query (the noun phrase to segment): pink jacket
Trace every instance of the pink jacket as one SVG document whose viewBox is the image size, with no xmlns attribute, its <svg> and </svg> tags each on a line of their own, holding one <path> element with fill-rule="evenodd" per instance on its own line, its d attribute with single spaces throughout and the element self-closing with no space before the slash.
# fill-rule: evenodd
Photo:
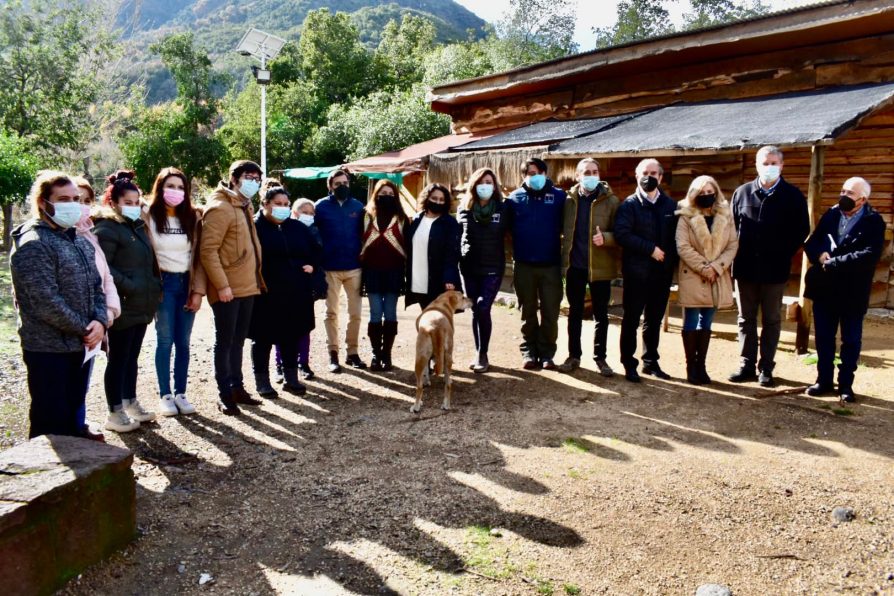
<svg viewBox="0 0 894 596">
<path fill-rule="evenodd" d="M 76 226 L 77 234 L 88 240 L 93 246 L 95 250 L 95 255 L 96 267 L 102 280 L 103 288 L 106 298 L 109 327 L 113 322 L 121 313 L 121 306 L 120 299 L 104 254 L 99 245 L 96 237 L 92 231 L 93 223 L 91 219 L 81 220 Z"/>
</svg>

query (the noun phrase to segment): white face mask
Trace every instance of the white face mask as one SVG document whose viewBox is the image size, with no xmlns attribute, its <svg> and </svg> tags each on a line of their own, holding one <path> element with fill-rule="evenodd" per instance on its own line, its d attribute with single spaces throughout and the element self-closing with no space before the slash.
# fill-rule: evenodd
<svg viewBox="0 0 894 596">
<path fill-rule="evenodd" d="M 776 181 L 780 177 L 781 169 L 779 165 L 762 165 L 758 167 L 758 171 L 761 181 L 766 184 Z"/>
<path fill-rule="evenodd" d="M 54 223 L 63 229 L 67 229 L 75 225 L 80 219 L 82 214 L 81 205 L 75 202 L 68 202 L 64 203 L 53 203 L 54 215 L 47 214 Z"/>
<path fill-rule="evenodd" d="M 479 199 L 484 200 L 488 200 L 492 197 L 494 190 L 494 185 L 490 184 L 478 184 L 475 188 L 476 193 Z"/>
<path fill-rule="evenodd" d="M 302 213 L 298 217 L 299 221 L 309 227 L 314 224 L 314 216 Z"/>
<path fill-rule="evenodd" d="M 260 182 L 250 179 L 246 179 L 241 182 L 239 190 L 242 195 L 246 198 L 249 199 L 253 198 L 258 191 L 260 187 Z"/>
</svg>

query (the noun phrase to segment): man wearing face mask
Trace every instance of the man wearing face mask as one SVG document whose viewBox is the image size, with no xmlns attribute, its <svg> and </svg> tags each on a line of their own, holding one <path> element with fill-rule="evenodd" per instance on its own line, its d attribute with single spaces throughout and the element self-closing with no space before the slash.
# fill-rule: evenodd
<svg viewBox="0 0 894 596">
<path fill-rule="evenodd" d="M 644 159 L 636 167 L 637 190 L 618 207 L 615 220 L 615 240 L 623 249 L 622 261 L 624 314 L 622 322 L 620 342 L 621 361 L 625 369 L 625 378 L 632 382 L 640 382 L 641 378 L 637 371 L 638 361 L 635 357 L 637 332 L 642 315 L 643 319 L 642 339 L 643 343 L 643 372 L 665 380 L 671 377 L 659 367 L 659 352 L 660 327 L 666 308 L 676 262 L 676 203 L 659 188 L 663 175 L 663 168 L 656 159 Z"/>
<path fill-rule="evenodd" d="M 561 237 L 566 193 L 555 187 L 547 177 L 547 164 L 541 159 L 531 158 L 522 165 L 521 170 L 524 180 L 522 187 L 512 192 L 507 199 L 506 213 L 513 242 L 514 287 L 521 309 L 523 340 L 520 345 L 524 370 L 558 369 L 554 361 L 558 331 L 558 319 L 562 293 L 561 270 Z"/>
<path fill-rule="evenodd" d="M 729 381 L 738 383 L 758 380 L 763 387 L 773 387 L 774 359 L 780 335 L 782 301 L 793 258 L 809 233 L 809 218 L 806 200 L 799 189 L 785 181 L 781 174 L 783 167 L 783 154 L 776 146 L 765 146 L 758 150 L 756 158 L 757 178 L 737 188 L 732 197 L 733 216 L 739 238 L 739 246 L 732 269 L 738 292 L 740 369 L 729 377 Z M 758 310 L 761 311 L 762 331 L 758 342 L 757 323 Z"/>
<path fill-rule="evenodd" d="M 215 344 L 214 349 L 215 375 L 220 397 L 219 409 L 226 415 L 241 415 L 238 405 L 260 405 L 260 401 L 252 397 L 244 388 L 242 370 L 243 348 L 248 333 L 255 296 L 265 290 L 261 267 L 261 250 L 255 226 L 251 201 L 260 188 L 262 171 L 256 163 L 242 159 L 231 164 L 228 184 L 221 183 L 208 200 L 202 220 L 202 234 L 200 244 L 200 258 L 208 279 L 207 297 L 214 314 L 215 326 Z"/>
<path fill-rule="evenodd" d="M 611 281 L 618 276 L 619 262 L 619 253 L 613 232 L 616 212 L 620 202 L 606 182 L 600 180 L 599 164 L 595 159 L 587 158 L 579 162 L 576 169 L 578 184 L 571 188 L 564 209 L 564 229 L 562 247 L 563 268 L 566 280 L 566 294 L 569 303 L 568 326 L 569 357 L 559 368 L 564 372 L 570 372 L 579 367 L 582 355 L 581 334 L 586 287 L 589 283 L 593 314 L 595 321 L 594 358 L 601 375 L 608 377 L 613 376 L 613 371 L 606 361 L 606 351 L 608 324 L 608 307 L 611 291 Z"/>
<path fill-rule="evenodd" d="M 347 351 L 346 363 L 354 368 L 365 369 L 366 365 L 358 355 L 362 307 L 361 296 L 362 274 L 360 259 L 364 206 L 359 200 L 351 197 L 350 182 L 347 170 L 337 169 L 330 173 L 327 180 L 329 195 L 316 201 L 314 222 L 320 233 L 324 249 L 321 265 L 325 272 L 328 286 L 325 325 L 330 361 L 329 372 L 340 373 L 339 354 L 339 304 L 342 286 L 346 293 L 349 318 L 345 336 Z"/>
<path fill-rule="evenodd" d="M 841 330 L 840 364 L 838 368 L 838 394 L 843 402 L 855 402 L 853 383 L 861 348 L 862 323 L 868 307 L 873 276 L 884 246 L 885 223 L 881 216 L 869 203 L 871 188 L 865 178 L 853 177 L 844 182 L 837 206 L 831 208 L 822 217 L 805 245 L 805 252 L 812 265 L 806 276 L 805 296 L 813 300 L 813 310 L 817 356 L 817 382 L 806 390 L 811 397 L 834 393 L 833 377 L 837 330 Z"/>
</svg>

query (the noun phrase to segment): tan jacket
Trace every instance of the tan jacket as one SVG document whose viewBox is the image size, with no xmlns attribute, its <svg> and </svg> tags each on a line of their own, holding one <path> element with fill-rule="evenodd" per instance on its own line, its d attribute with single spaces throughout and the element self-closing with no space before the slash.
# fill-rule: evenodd
<svg viewBox="0 0 894 596">
<path fill-rule="evenodd" d="M 733 305 L 733 290 L 730 269 L 738 248 L 738 241 L 730 207 L 726 201 L 716 204 L 714 208 L 714 219 L 710 231 L 701 209 L 691 206 L 684 199 L 676 213 L 679 217 L 676 232 L 677 251 L 680 257 L 678 275 L 679 293 L 679 303 L 685 307 L 705 307 L 728 308 Z M 711 283 L 699 273 L 707 266 L 711 266 L 717 274 L 715 282 Z"/>
<path fill-rule="evenodd" d="M 221 185 L 210 196 L 204 211 L 202 222 L 199 253 L 202 267 L 207 278 L 207 296 L 210 304 L 218 302 L 218 291 L 230 287 L 235 298 L 259 295 L 265 288 L 261 272 L 261 250 L 253 220 L 253 210 L 250 202 L 244 206 L 241 195 Z"/>
<path fill-rule="evenodd" d="M 603 235 L 605 243 L 601 246 L 596 246 L 589 241 L 589 281 L 612 280 L 619 277 L 620 259 L 620 249 L 613 234 L 615 217 L 620 202 L 607 183 L 600 182 L 602 188 L 598 198 L 594 200 L 591 207 L 588 237 L 592 238 L 598 226 Z M 570 266 L 570 258 L 573 246 L 577 216 L 577 211 L 580 194 L 580 184 L 572 187 L 567 196 L 563 214 L 564 218 L 562 248 L 562 271 L 565 276 Z"/>
</svg>

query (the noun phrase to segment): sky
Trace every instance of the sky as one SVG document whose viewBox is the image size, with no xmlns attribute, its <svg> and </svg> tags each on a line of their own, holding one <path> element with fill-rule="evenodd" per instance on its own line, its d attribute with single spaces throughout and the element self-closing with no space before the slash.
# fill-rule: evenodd
<svg viewBox="0 0 894 596">
<path fill-rule="evenodd" d="M 617 0 L 571 0 L 578 6 L 577 13 L 578 18 L 575 34 L 575 40 L 579 46 L 579 51 L 586 51 L 594 48 L 594 37 L 590 31 L 594 26 L 607 27 L 614 25 L 616 17 Z M 509 0 L 457 0 L 455 1 L 485 20 L 492 23 L 500 19 L 509 7 Z M 818 0 L 764 0 L 775 10 L 781 10 L 811 4 L 815 4 Z M 675 24 L 682 24 L 682 15 L 688 8 L 688 2 L 684 0 L 679 0 L 670 4 L 671 17 Z"/>
</svg>

